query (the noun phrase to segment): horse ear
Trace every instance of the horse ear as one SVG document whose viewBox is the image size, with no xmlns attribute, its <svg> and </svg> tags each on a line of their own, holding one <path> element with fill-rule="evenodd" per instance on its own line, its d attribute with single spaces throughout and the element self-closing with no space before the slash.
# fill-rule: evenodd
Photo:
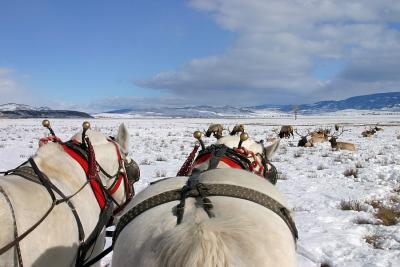
<svg viewBox="0 0 400 267">
<path fill-rule="evenodd" d="M 265 155 L 269 161 L 272 157 L 276 151 L 279 145 L 280 141 L 280 139 L 275 139 L 272 143 L 272 144 L 266 147 L 265 148 Z"/>
<path fill-rule="evenodd" d="M 128 152 L 128 143 L 129 135 L 128 130 L 124 123 L 123 123 L 119 126 L 118 133 L 116 139 L 117 142 L 125 152 Z"/>
</svg>

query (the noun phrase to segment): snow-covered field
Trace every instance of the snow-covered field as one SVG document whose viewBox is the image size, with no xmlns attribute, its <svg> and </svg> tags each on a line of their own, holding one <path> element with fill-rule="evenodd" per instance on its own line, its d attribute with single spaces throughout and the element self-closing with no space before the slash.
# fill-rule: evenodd
<svg viewBox="0 0 400 267">
<path fill-rule="evenodd" d="M 400 138 L 400 116 L 338 116 L 288 118 L 226 119 L 97 119 L 91 120 L 92 126 L 109 135 L 115 135 L 120 122 L 124 122 L 128 127 L 130 134 L 130 153 L 140 166 L 142 175 L 141 179 L 136 185 L 136 190 L 140 191 L 152 181 L 167 176 L 174 176 L 190 152 L 195 141 L 192 135 L 193 131 L 206 129 L 210 123 L 221 123 L 231 128 L 238 123 L 244 123 L 251 138 L 262 139 L 273 135 L 272 128 L 285 124 L 292 124 L 299 129 L 325 127 L 332 127 L 334 123 L 342 123 L 346 129 L 338 141 L 347 141 L 356 144 L 358 152 L 333 151 L 328 142 L 312 148 L 297 148 L 298 136 L 293 139 L 283 139 L 273 161 L 281 175 L 276 186 L 284 195 L 294 212 L 295 221 L 299 230 L 298 257 L 299 266 L 363 266 L 400 266 L 400 222 L 384 226 L 381 219 L 390 224 L 390 216 L 400 216 Z M 0 171 L 13 168 L 33 154 L 37 148 L 38 139 L 49 133 L 41 125 L 41 120 L 31 119 L 27 120 L 0 120 Z M 65 141 L 81 128 L 82 120 L 52 119 L 52 126 L 58 136 Z M 379 124 L 385 130 L 370 138 L 362 138 L 361 133 L 367 124 Z M 110 256 L 103 260 L 103 265 L 107 266 L 110 261 Z M 215 142 L 213 138 L 205 139 L 206 145 Z M 345 206 L 351 206 L 351 210 L 344 210 Z"/>
</svg>

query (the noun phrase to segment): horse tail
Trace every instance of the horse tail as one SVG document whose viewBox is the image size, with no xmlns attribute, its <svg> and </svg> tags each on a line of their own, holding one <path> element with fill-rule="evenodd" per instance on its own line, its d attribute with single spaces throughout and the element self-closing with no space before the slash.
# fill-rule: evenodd
<svg viewBox="0 0 400 267">
<path fill-rule="evenodd" d="M 240 256 L 242 253 L 251 248 L 255 249 L 248 237 L 250 232 L 254 232 L 252 223 L 243 221 L 239 218 L 228 220 L 213 218 L 197 223 L 184 223 L 173 228 L 162 235 L 157 249 L 159 266 L 169 267 L 176 266 L 209 266 L 222 267 L 231 266 L 241 261 Z"/>
</svg>

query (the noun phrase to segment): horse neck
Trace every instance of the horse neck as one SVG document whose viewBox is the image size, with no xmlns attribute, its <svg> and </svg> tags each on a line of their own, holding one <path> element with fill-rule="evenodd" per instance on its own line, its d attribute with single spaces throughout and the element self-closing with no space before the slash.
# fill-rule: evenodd
<svg viewBox="0 0 400 267">
<path fill-rule="evenodd" d="M 72 190 L 76 190 L 86 182 L 86 174 L 77 161 L 76 161 L 66 153 L 60 144 L 54 143 L 50 143 L 46 145 L 41 147 L 40 147 L 36 154 L 33 158 L 40 170 L 48 176 L 52 182 L 68 186 Z"/>
</svg>

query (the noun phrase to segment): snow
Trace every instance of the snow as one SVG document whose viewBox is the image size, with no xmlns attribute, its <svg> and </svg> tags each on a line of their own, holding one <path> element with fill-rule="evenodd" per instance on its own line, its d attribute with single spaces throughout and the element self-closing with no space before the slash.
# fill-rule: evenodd
<svg viewBox="0 0 400 267">
<path fill-rule="evenodd" d="M 400 190 L 400 141 L 397 137 L 400 133 L 400 115 L 396 113 L 383 113 L 375 115 L 348 111 L 320 116 L 298 116 L 297 121 L 292 117 L 282 117 L 226 119 L 207 119 L 125 118 L 98 118 L 91 121 L 92 126 L 109 135 L 115 135 L 119 124 L 124 122 L 130 131 L 130 154 L 140 166 L 142 178 L 135 186 L 137 192 L 146 187 L 150 182 L 166 176 L 174 176 L 190 152 L 195 141 L 191 134 L 196 130 L 206 129 L 210 123 L 221 123 L 230 128 L 239 123 L 244 124 L 249 135 L 257 140 L 272 135 L 272 128 L 289 123 L 300 129 L 324 127 L 331 127 L 336 123 L 341 123 L 345 130 L 338 140 L 351 142 L 357 145 L 357 152 L 341 151 L 333 151 L 327 143 L 320 144 L 313 148 L 297 148 L 298 137 L 291 139 L 283 139 L 273 161 L 279 172 L 281 178 L 276 185 L 286 198 L 293 211 L 295 221 L 299 231 L 298 252 L 298 265 L 302 267 L 320 266 L 324 263 L 333 266 L 400 266 L 400 223 L 385 227 L 373 215 L 377 212 L 368 202 L 378 200 L 388 206 L 400 209 L 399 191 L 395 192 L 396 187 Z M 41 119 L 4 120 L 0 120 L 0 171 L 15 167 L 36 152 L 38 139 L 49 132 L 41 126 Z M 65 141 L 81 128 L 82 120 L 70 119 L 55 119 L 50 122 L 57 135 Z M 385 129 L 371 138 L 361 138 L 361 133 L 367 125 L 374 125 L 377 123 Z M 351 201 L 361 202 L 363 207 L 361 211 L 345 210 L 340 209 L 341 201 Z M 345 176 L 345 172 L 352 169 L 358 170 L 357 177 Z M 101 261 L 103 266 L 109 266 L 111 259 L 111 254 Z M 366 237 L 375 237 L 376 241 L 372 244 L 366 243 Z M 214 138 L 206 138 L 204 143 L 209 144 L 214 143 Z M 370 223 L 361 224 L 357 221 L 365 221 Z"/>
</svg>

